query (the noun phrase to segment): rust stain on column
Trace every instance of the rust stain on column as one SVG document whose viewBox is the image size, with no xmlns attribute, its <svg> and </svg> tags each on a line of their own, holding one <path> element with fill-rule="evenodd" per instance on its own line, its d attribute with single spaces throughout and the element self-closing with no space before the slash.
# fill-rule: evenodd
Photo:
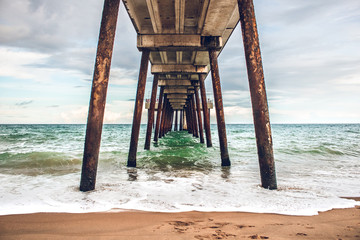
<svg viewBox="0 0 360 240">
<path fill-rule="evenodd" d="M 222 166 L 229 166 L 231 165 L 228 153 L 227 142 L 226 130 L 223 105 L 222 99 L 222 95 L 220 81 L 218 66 L 217 58 L 217 54 L 215 49 L 209 49 L 209 53 L 211 72 L 213 88 L 214 95 L 215 101 L 216 115 L 218 131 L 219 139 L 221 154 Z"/>
<path fill-rule="evenodd" d="M 196 104 L 198 120 L 199 132 L 200 139 L 200 143 L 204 143 L 203 127 L 202 122 L 200 106 L 200 101 L 199 96 L 198 89 L 199 88 L 195 87 L 195 94 Z"/>
<path fill-rule="evenodd" d="M 207 104 L 207 100 L 205 87 L 205 83 L 204 83 L 206 75 L 204 74 L 200 74 L 199 76 L 200 88 L 201 98 L 203 110 L 204 123 L 205 133 L 206 137 L 207 147 L 212 147 L 211 133 L 210 128 L 210 123 L 209 112 Z"/>
<path fill-rule="evenodd" d="M 87 191 L 94 190 L 95 188 L 98 160 L 101 138 L 107 90 L 114 42 L 120 0 L 105 0 L 103 10 L 99 37 L 98 42 L 97 53 L 92 85 L 92 89 L 88 114 L 86 134 L 83 158 L 80 186 L 80 191 Z"/>
<path fill-rule="evenodd" d="M 157 92 L 158 80 L 158 74 L 155 74 L 154 77 L 153 82 L 151 99 L 149 113 L 147 128 L 146 139 L 144 149 L 149 150 L 150 150 L 150 146 L 152 129 L 153 122 L 155 109 L 156 96 Z"/>
<path fill-rule="evenodd" d="M 255 16 L 254 8 L 252 0 L 238 0 L 239 11 L 246 59 L 247 68 L 251 97 L 257 145 L 261 177 L 262 187 L 270 189 L 276 189 L 277 187 L 275 167 L 273 151 L 271 129 L 270 124 L 268 106 L 265 86 L 261 55 Z"/>
<path fill-rule="evenodd" d="M 144 101 L 144 94 L 146 82 L 147 72 L 149 59 L 149 55 L 150 51 L 148 50 L 143 50 L 142 54 L 141 63 L 138 82 L 137 90 L 137 94 L 135 104 L 134 114 L 133 119 L 132 130 L 128 160 L 127 166 L 130 167 L 136 167 L 136 158 L 138 143 L 139 134 L 141 119 L 142 110 Z"/>
<path fill-rule="evenodd" d="M 163 97 L 164 87 L 161 87 L 160 90 L 158 106 L 157 117 L 156 121 L 154 137 L 154 141 L 157 142 L 158 140 L 159 134 L 160 120 L 162 111 L 162 107 Z"/>
</svg>

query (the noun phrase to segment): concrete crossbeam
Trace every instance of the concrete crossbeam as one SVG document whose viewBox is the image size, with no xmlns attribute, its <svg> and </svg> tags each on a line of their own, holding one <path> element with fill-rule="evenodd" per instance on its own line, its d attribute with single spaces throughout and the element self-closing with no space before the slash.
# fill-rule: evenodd
<svg viewBox="0 0 360 240">
<path fill-rule="evenodd" d="M 186 103 L 187 100 L 185 99 L 173 99 L 169 98 L 169 102 L 172 103 Z"/>
<path fill-rule="evenodd" d="M 147 34 L 146 35 L 138 34 L 137 39 L 137 46 L 139 50 L 148 49 L 152 51 L 184 51 L 182 50 L 191 51 L 206 51 L 210 47 L 215 48 L 219 50 L 223 47 L 222 38 L 221 36 L 212 37 L 208 36 L 203 36 L 194 34 L 192 35 L 185 35 L 163 34 L 159 35 Z M 178 52 L 178 59 L 180 56 Z"/>
<path fill-rule="evenodd" d="M 176 99 L 174 98 L 181 99 L 186 99 L 188 98 L 187 94 L 168 94 L 167 97 L 169 99 Z"/>
<path fill-rule="evenodd" d="M 162 86 L 191 86 L 192 84 L 190 80 L 169 80 L 171 81 L 165 80 L 159 80 L 159 84 L 157 85 Z"/>
<path fill-rule="evenodd" d="M 207 74 L 209 72 L 207 66 L 203 66 L 185 65 L 153 65 L 152 64 L 151 69 L 152 74 L 165 73 L 193 73 L 191 74 L 199 73 L 197 74 L 203 73 Z"/>
<path fill-rule="evenodd" d="M 176 93 L 187 94 L 188 92 L 187 88 L 166 88 L 168 89 L 164 89 L 164 94 L 172 94 Z"/>
</svg>

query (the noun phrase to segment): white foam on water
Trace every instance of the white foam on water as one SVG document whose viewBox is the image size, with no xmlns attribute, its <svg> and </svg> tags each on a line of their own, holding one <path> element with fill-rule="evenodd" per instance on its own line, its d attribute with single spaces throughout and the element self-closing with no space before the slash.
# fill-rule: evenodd
<svg viewBox="0 0 360 240">
<path fill-rule="evenodd" d="M 79 174 L 75 173 L 60 176 L 46 175 L 33 176 L 0 174 L 0 178 L 3 183 L 0 187 L 0 215 L 42 212 L 65 212 L 76 213 L 109 211 L 115 209 L 139 210 L 163 212 L 200 211 L 230 211 L 285 214 L 290 215 L 316 215 L 320 211 L 325 211 L 335 208 L 350 208 L 360 203 L 353 200 L 344 199 L 331 192 L 313 184 L 298 186 L 294 184 L 285 185 L 279 184 L 279 190 L 266 190 L 255 184 L 255 176 L 238 177 L 236 172 L 228 178 L 221 178 L 221 171 L 215 171 L 207 174 L 192 172 L 191 177 L 169 176 L 159 172 L 153 176 L 148 175 L 142 170 L 138 170 L 138 179 L 134 181 L 128 181 L 128 176 L 125 171 L 117 170 L 111 173 L 99 172 L 96 190 L 86 193 L 80 192 L 78 186 L 79 180 Z"/>
</svg>

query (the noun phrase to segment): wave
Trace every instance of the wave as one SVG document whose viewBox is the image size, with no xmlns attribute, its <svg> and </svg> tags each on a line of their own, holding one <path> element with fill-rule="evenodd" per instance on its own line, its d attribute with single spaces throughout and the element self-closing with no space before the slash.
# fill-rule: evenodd
<svg viewBox="0 0 360 240">
<path fill-rule="evenodd" d="M 4 153 L 0 154 L 0 168 L 3 173 L 12 174 L 36 175 L 43 174 L 67 174 L 71 172 L 78 171 L 81 165 L 82 159 L 80 155 L 71 155 L 63 153 L 55 152 L 30 152 L 28 153 Z"/>
</svg>

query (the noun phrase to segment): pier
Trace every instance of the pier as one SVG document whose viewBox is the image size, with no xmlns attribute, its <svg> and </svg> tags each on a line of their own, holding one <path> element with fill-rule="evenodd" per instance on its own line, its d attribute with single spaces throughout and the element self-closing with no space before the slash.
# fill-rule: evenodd
<svg viewBox="0 0 360 240">
<path fill-rule="evenodd" d="M 152 135 L 154 131 L 153 141 L 157 142 L 171 130 L 186 130 L 204 144 L 208 147 L 212 147 L 209 110 L 213 105 L 207 101 L 206 91 L 204 82 L 207 75 L 211 75 L 220 149 L 220 156 L 221 166 L 226 167 L 231 165 L 227 145 L 226 126 L 221 87 L 221 81 L 217 59 L 236 26 L 240 23 L 242 32 L 253 113 L 262 187 L 269 189 L 277 189 L 270 122 L 263 70 L 253 0 L 200 0 L 194 1 L 176 0 L 172 1 L 158 0 L 122 0 L 123 3 L 137 33 L 137 48 L 142 54 L 141 59 L 132 126 L 130 146 L 127 167 L 136 167 L 136 159 L 141 118 L 144 104 L 144 98 L 146 79 L 149 61 L 153 78 L 153 83 L 151 97 L 146 104 L 148 111 L 148 118 L 145 144 L 144 148 L 150 150 Z M 87 126 L 80 187 L 80 191 L 89 191 L 95 189 L 96 177 L 108 82 L 120 0 L 105 0 L 102 17 L 92 87 Z M 159 92 L 157 104 L 157 92 Z"/>
</svg>

